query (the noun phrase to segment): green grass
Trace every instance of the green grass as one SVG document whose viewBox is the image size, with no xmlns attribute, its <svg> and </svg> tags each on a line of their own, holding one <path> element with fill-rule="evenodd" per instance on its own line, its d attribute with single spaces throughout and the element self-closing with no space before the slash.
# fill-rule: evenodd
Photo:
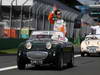
<svg viewBox="0 0 100 75">
<path fill-rule="evenodd" d="M 5 50 L 0 50 L 0 54 L 16 54 L 17 53 L 17 49 L 9 49 Z"/>
</svg>

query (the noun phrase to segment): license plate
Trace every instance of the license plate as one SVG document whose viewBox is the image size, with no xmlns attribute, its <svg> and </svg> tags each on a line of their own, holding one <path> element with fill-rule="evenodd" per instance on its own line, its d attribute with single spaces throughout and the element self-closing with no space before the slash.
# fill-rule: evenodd
<svg viewBox="0 0 100 75">
<path fill-rule="evenodd" d="M 43 61 L 41 60 L 32 60 L 31 63 L 38 64 L 43 64 Z"/>
<path fill-rule="evenodd" d="M 96 53 L 96 49 L 89 49 L 89 53 Z"/>
</svg>

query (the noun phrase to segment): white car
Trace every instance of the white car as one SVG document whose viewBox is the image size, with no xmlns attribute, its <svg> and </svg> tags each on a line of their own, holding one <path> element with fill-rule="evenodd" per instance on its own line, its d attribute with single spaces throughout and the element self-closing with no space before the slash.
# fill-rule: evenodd
<svg viewBox="0 0 100 75">
<path fill-rule="evenodd" d="M 81 46 L 81 56 L 85 56 L 85 55 L 89 56 L 91 54 L 99 54 L 100 56 L 100 35 L 88 35 L 86 36 L 84 41 L 82 41 Z"/>
</svg>

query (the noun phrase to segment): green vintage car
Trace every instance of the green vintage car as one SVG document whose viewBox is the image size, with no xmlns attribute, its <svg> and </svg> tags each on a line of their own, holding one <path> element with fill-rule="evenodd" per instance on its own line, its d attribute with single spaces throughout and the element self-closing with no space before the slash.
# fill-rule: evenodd
<svg viewBox="0 0 100 75">
<path fill-rule="evenodd" d="M 54 31 L 33 31 L 29 39 L 19 45 L 18 49 L 17 58 L 17 63 L 18 69 L 24 69 L 26 68 L 26 64 L 30 64 L 36 66 L 40 66 L 46 64 L 54 65 L 56 68 L 57 69 L 62 69 L 64 65 L 65 64 L 69 66 L 73 66 L 74 51 L 73 44 L 70 42 L 68 40 L 64 35 L 62 32 Z"/>
</svg>

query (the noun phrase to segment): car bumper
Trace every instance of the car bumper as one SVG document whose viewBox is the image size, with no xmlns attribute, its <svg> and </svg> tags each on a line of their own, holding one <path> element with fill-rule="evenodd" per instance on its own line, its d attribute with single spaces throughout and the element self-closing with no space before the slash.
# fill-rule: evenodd
<svg viewBox="0 0 100 75">
<path fill-rule="evenodd" d="M 25 61 L 26 63 L 32 63 L 33 64 L 34 63 L 34 64 L 49 64 L 49 63 L 55 63 L 55 60 L 56 60 L 56 55 L 53 55 L 54 54 L 54 52 L 51 52 L 52 51 L 48 52 L 48 51 L 28 51 L 28 52 L 23 52 L 23 54 L 21 55 Z M 39 63 L 40 62 L 40 63 Z M 42 62 L 42 63 L 41 63 Z"/>
<path fill-rule="evenodd" d="M 84 53 L 88 53 L 93 54 L 100 53 L 100 51 L 95 50 L 95 51 L 83 50 L 80 52 Z"/>
</svg>

